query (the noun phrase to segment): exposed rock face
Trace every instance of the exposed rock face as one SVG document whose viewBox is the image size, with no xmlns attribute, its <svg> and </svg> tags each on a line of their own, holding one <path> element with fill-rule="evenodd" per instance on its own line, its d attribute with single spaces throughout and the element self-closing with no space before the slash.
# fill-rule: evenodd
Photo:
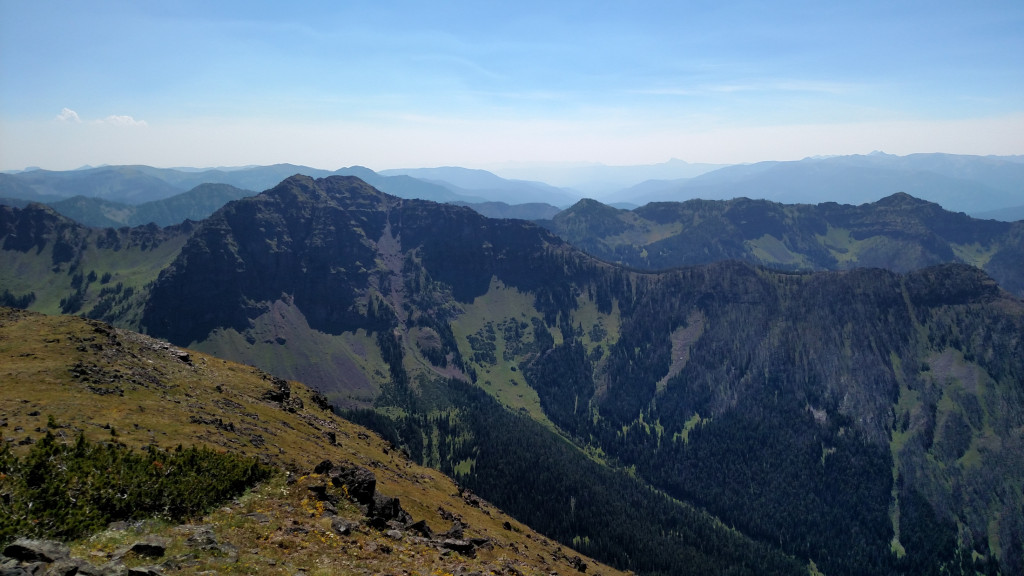
<svg viewBox="0 0 1024 576">
<path fill-rule="evenodd" d="M 183 345 L 205 339 L 215 328 L 232 328 L 242 333 L 273 302 L 286 295 L 303 314 L 312 328 L 332 335 L 361 328 L 374 330 L 389 326 L 393 316 L 380 317 L 364 307 L 368 291 L 382 272 L 374 263 L 395 251 L 399 268 L 405 255 L 415 249 L 434 279 L 451 284 L 454 297 L 464 302 L 486 292 L 494 274 L 512 286 L 538 281 L 533 256 L 549 245 L 564 246 L 563 242 L 544 230 L 520 221 L 490 221 L 468 208 L 397 198 L 383 194 L 357 178 L 336 176 L 317 180 L 297 175 L 260 195 L 230 203 L 200 224 L 173 264 L 162 271 L 140 322 L 150 333 Z"/>
<path fill-rule="evenodd" d="M 350 534 L 352 530 L 352 524 L 346 521 L 339 518 L 332 519 L 331 527 L 338 535 L 342 536 L 346 536 Z"/>
<path fill-rule="evenodd" d="M 312 396 L 312 400 L 314 404 L 323 410 L 330 412 L 332 411 L 332 407 L 327 397 L 321 393 L 315 392 Z M 332 445 L 334 442 L 332 439 Z"/>
<path fill-rule="evenodd" d="M 0 556 L 0 576 L 19 576 L 44 575 L 71 576 L 122 576 L 133 573 L 118 561 L 110 562 L 102 566 L 96 566 L 83 559 L 72 557 L 68 546 L 56 541 L 21 538 L 6 546 Z M 146 575 L 160 573 L 150 572 Z M 134 572 L 140 575 L 144 572 Z"/>
<path fill-rule="evenodd" d="M 459 521 L 455 521 L 450 529 L 446 532 L 440 535 L 442 538 L 459 540 L 463 539 L 463 524 Z"/>
<path fill-rule="evenodd" d="M 197 528 L 193 533 L 186 541 L 186 545 L 193 547 L 212 550 L 217 548 L 219 544 L 211 525 L 205 525 Z"/>
<path fill-rule="evenodd" d="M 412 519 L 406 511 L 402 509 L 398 498 L 385 496 L 379 493 L 373 495 L 373 504 L 370 510 L 369 517 L 369 522 L 371 526 L 380 529 L 386 528 L 390 522 L 397 522 L 404 525 L 412 521 Z"/>
<path fill-rule="evenodd" d="M 66 545 L 55 541 L 20 538 L 4 548 L 3 556 L 24 562 L 42 562 L 51 563 L 61 559 L 67 559 L 70 555 L 70 550 Z"/>
<path fill-rule="evenodd" d="M 164 558 L 169 544 L 167 539 L 151 536 L 134 543 L 114 554 L 110 561 L 98 566 L 83 559 L 71 556 L 69 546 L 56 541 L 28 539 L 19 539 L 5 547 L 0 558 L 0 576 L 56 575 L 61 576 L 161 576 L 168 570 L 177 570 L 181 568 L 181 561 L 189 559 L 188 554 L 165 561 L 159 566 L 141 566 L 127 567 L 121 559 L 128 556 L 151 559 Z M 187 546 L 202 550 L 219 552 L 232 561 L 237 561 L 238 551 L 232 544 L 219 543 L 210 525 L 189 526 L 178 526 L 178 530 L 193 532 L 185 542 Z"/>
<path fill-rule="evenodd" d="M 355 305 L 356 290 L 367 283 L 367 267 L 375 260 L 372 240 L 380 237 L 386 221 L 385 196 L 357 178 L 336 177 L 314 182 L 311 178 L 297 176 L 258 196 L 230 203 L 201 224 L 175 263 L 160 275 L 161 284 L 142 321 L 151 331 L 175 342 L 201 341 L 215 327 L 231 327 L 244 332 L 261 303 L 274 301 L 283 294 L 291 294 L 314 328 L 335 334 L 344 327 L 366 323 Z M 194 281 L 200 277 L 220 279 L 215 283 Z"/>
<path fill-rule="evenodd" d="M 6 206 L 0 208 L 0 236 L 6 236 L 2 249 L 24 252 L 31 250 L 41 251 L 50 241 L 55 244 L 51 263 L 55 266 L 71 261 L 87 232 L 84 227 L 56 213 L 53 209 L 41 204 L 31 204 L 23 209 L 19 209 Z"/>
<path fill-rule="evenodd" d="M 1019 302 L 1008 300 L 982 272 L 961 264 L 946 264 L 900 276 L 880 268 L 817 274 L 782 274 L 737 261 L 647 275 L 603 266 L 573 251 L 557 252 L 538 230 L 487 221 L 465 210 L 385 197 L 353 181 L 293 178 L 258 198 L 237 203 L 203 225 L 179 259 L 160 280 L 146 317 L 159 320 L 151 330 L 185 341 L 201 340 L 209 327 L 245 327 L 272 302 L 291 301 L 313 328 L 328 333 L 372 327 L 394 383 L 405 383 L 409 336 L 418 332 L 435 368 L 449 361 L 442 348 L 456 319 L 427 313 L 483 293 L 493 278 L 533 295 L 532 309 L 545 318 L 534 331 L 535 343 L 549 339 L 535 358 L 504 359 L 512 370 L 520 366 L 549 420 L 575 438 L 589 439 L 677 499 L 699 501 L 749 534 L 770 534 L 793 529 L 778 540 L 789 555 L 811 554 L 795 542 L 820 541 L 821 556 L 883 557 L 890 548 L 891 512 L 899 505 L 910 519 L 918 494 L 939 514 L 969 526 L 982 554 L 996 537 L 1011 554 L 1019 550 L 1020 499 L 999 501 L 1019 483 L 1018 435 L 991 442 L 990 430 L 1019 430 L 1021 334 Z M 905 240 L 930 234 L 907 215 L 932 208 L 898 195 L 878 207 L 890 211 L 883 221 L 845 221 L 842 242 L 852 245 L 882 231 L 897 239 L 898 270 L 915 257 Z M 372 471 L 328 465 L 332 483 L 314 494 L 327 501 L 346 489 L 376 526 L 400 530 L 400 506 L 377 493 Z M 769 250 L 764 237 L 782 238 L 791 213 L 753 201 L 736 201 L 720 219 L 743 230 L 735 248 Z M 617 316 L 617 340 L 591 336 L 602 347 L 599 359 L 590 356 L 576 310 L 593 302 L 602 315 Z M 846 547 L 860 542 L 827 536 L 828 530 L 849 524 L 853 514 L 876 553 Z M 417 301 L 413 280 L 444 285 L 446 299 Z M 266 399 L 285 408 L 292 398 L 286 384 L 272 383 Z M 983 487 L 1003 477 L 1004 486 L 959 499 L 948 487 Z M 667 206 L 653 206 L 642 212 L 659 225 L 678 220 Z M 692 318 L 702 326 L 685 338 L 686 362 L 677 366 L 676 335 L 689 330 Z M 505 483 L 482 479 L 473 487 L 495 501 Z M 654 441 L 648 421 L 680 434 L 679 441 Z M 805 222 L 817 237 L 832 234 L 828 218 Z M 835 478 L 858 478 L 856 489 L 835 490 Z M 88 365 L 72 371 L 83 382 L 101 373 Z M 525 490 L 542 511 L 548 490 Z M 535 473 L 526 466 L 511 485 L 519 487 Z M 953 466 L 969 451 L 979 466 Z M 997 508 L 1002 521 L 997 535 L 988 514 Z M 544 326 L 562 330 L 558 346 Z M 469 492 L 459 494 L 473 507 L 480 502 Z M 952 254 L 936 243 L 927 254 Z M 552 253 L 548 259 L 537 256 L 538 245 Z M 118 390 L 93 384 L 96 394 Z M 400 277 L 406 263 L 418 273 Z M 967 368 L 984 378 L 960 377 Z M 909 519 L 901 534 L 911 543 Z M 957 219 L 942 224 L 956 234 Z M 862 255 L 882 260 L 881 249 Z"/>
<path fill-rule="evenodd" d="M 568 563 L 579 572 L 586 572 L 588 565 L 577 555 L 569 559 Z"/>
<path fill-rule="evenodd" d="M 303 409 L 303 402 L 299 398 L 291 396 L 291 391 L 289 383 L 283 379 L 275 377 L 271 377 L 271 389 L 263 394 L 263 399 L 280 404 L 281 408 L 288 411 L 293 412 Z"/>
<path fill-rule="evenodd" d="M 494 547 L 491 539 L 482 537 L 464 538 L 464 525 L 459 521 L 455 521 L 451 529 L 436 536 L 425 520 L 415 520 L 402 508 L 398 498 L 387 496 L 376 492 L 376 477 L 370 469 L 350 464 L 334 464 L 327 459 L 315 466 L 314 473 L 328 475 L 332 485 L 313 486 L 308 489 L 319 500 L 325 503 L 324 516 L 334 516 L 336 512 L 331 505 L 339 500 L 337 492 L 363 507 L 365 515 L 364 524 L 399 541 L 409 535 L 431 544 L 441 550 L 449 550 L 472 557 L 477 549 Z M 350 522 L 335 516 L 331 520 L 332 531 L 341 536 L 347 536 L 357 527 Z"/>
<path fill-rule="evenodd" d="M 424 538 L 432 538 L 434 534 L 425 520 L 419 520 L 414 522 L 410 523 L 405 526 L 405 531 L 413 532 Z"/>
</svg>

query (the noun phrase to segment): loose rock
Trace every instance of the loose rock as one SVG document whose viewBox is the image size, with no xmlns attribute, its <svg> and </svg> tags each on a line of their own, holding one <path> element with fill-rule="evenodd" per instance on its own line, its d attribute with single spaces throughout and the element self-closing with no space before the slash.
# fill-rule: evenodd
<svg viewBox="0 0 1024 576">
<path fill-rule="evenodd" d="M 463 555 L 472 555 L 474 551 L 474 548 L 471 542 L 465 540 L 461 540 L 449 538 L 444 540 L 442 543 L 443 548 L 456 552 Z"/>
<path fill-rule="evenodd" d="M 351 524 L 339 518 L 332 519 L 331 525 L 332 529 L 339 535 L 344 536 L 351 534 L 352 528 Z"/>
</svg>

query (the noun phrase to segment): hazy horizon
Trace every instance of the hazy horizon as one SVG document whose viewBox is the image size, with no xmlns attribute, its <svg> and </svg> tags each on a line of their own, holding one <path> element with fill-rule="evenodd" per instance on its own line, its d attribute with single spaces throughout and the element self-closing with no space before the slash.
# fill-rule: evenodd
<svg viewBox="0 0 1024 576">
<path fill-rule="evenodd" d="M 968 6 L 950 2 L 919 5 L 870 2 L 855 5 L 655 2 L 633 5 L 579 3 L 495 5 L 402 3 L 390 5 L 317 2 L 285 6 L 242 3 L 28 3 L 0 0 L 0 169 L 74 169 L 83 165 L 236 166 L 288 163 L 331 169 L 359 164 L 374 169 L 453 166 L 499 171 L 516 163 L 598 163 L 611 166 L 658 164 L 677 158 L 690 163 L 731 164 L 884 151 L 896 155 L 933 152 L 985 155 L 1024 155 L 1024 33 L 1024 5 L 1007 1 Z"/>
</svg>

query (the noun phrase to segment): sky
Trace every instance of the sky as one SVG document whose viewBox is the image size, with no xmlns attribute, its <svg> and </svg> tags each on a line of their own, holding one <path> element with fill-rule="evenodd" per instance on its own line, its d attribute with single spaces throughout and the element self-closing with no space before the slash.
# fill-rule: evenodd
<svg viewBox="0 0 1024 576">
<path fill-rule="evenodd" d="M 456 165 L 477 168 L 543 163 L 654 164 L 676 158 L 695 163 L 736 163 L 882 151 L 889 153 L 1024 154 L 1024 1 L 877 1 L 733 2 L 470 1 L 197 2 L 0 0 L 0 171 L 36 167 L 59 170 L 107 164 L 207 167 L 291 163 L 327 169 L 358 165 L 381 169 Z"/>
</svg>

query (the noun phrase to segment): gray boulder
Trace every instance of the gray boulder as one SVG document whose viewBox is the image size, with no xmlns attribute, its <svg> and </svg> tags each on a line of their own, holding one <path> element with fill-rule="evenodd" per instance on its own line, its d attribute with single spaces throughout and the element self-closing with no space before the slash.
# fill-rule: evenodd
<svg viewBox="0 0 1024 576">
<path fill-rule="evenodd" d="M 65 544 L 54 541 L 19 538 L 3 549 L 3 556 L 24 562 L 42 562 L 51 563 L 61 559 L 66 559 L 70 557 L 70 549 Z"/>
</svg>

